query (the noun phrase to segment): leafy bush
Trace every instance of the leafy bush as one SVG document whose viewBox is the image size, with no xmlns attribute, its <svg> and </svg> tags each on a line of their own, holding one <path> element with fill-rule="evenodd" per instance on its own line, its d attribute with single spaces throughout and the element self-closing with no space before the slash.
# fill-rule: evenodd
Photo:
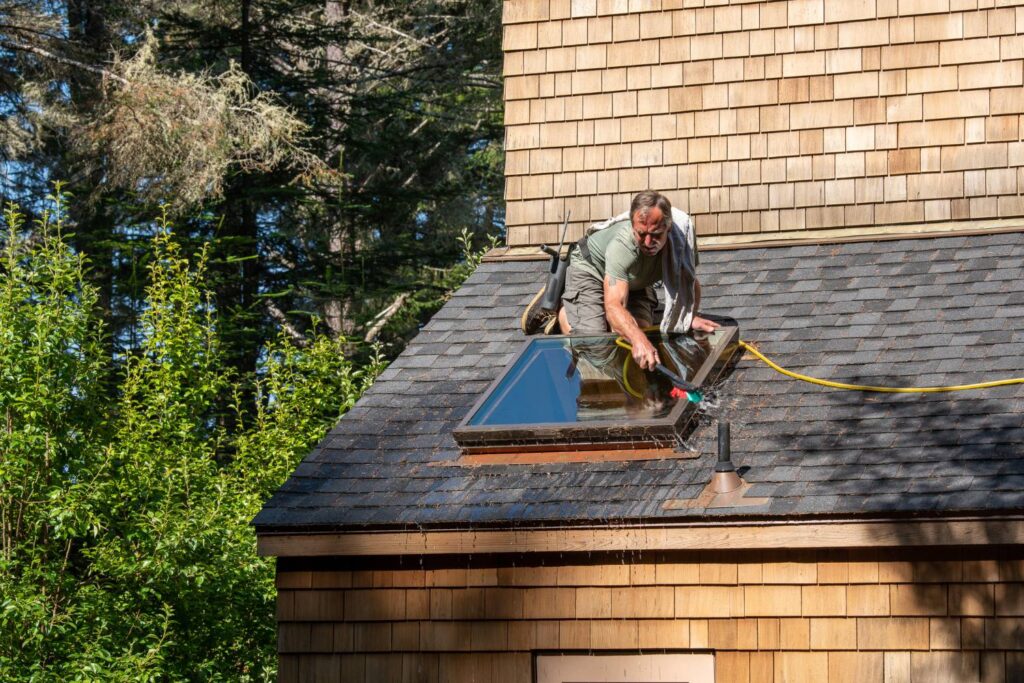
<svg viewBox="0 0 1024 683">
<path fill-rule="evenodd" d="M 127 358 L 108 357 L 103 322 L 97 313 L 97 293 L 83 277 L 87 263 L 65 243 L 62 199 L 56 195 L 53 209 L 29 230 L 13 207 L 5 213 L 6 233 L 0 240 L 0 617 L 0 679 L 7 681 L 79 681 L 270 680 L 275 673 L 273 562 L 257 557 L 250 521 L 268 495 L 383 368 L 379 358 L 358 369 L 343 354 L 344 341 L 314 334 L 302 349 L 281 337 L 264 350 L 263 371 L 258 379 L 233 377 L 222 362 L 216 329 L 218 320 L 206 288 L 203 253 L 192 263 L 175 242 L 166 222 L 155 238 L 139 348 Z M 217 413 L 244 379 L 259 386 L 257 406 L 235 406 L 230 420 Z"/>
</svg>

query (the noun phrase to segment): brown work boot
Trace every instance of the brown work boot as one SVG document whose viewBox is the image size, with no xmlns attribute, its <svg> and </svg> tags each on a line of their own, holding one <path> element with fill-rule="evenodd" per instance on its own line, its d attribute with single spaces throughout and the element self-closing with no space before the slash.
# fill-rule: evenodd
<svg viewBox="0 0 1024 683">
<path fill-rule="evenodd" d="M 557 325 L 557 314 L 551 311 L 542 308 L 541 303 L 546 287 L 542 286 L 538 292 L 531 300 L 527 306 L 521 318 L 521 329 L 525 335 L 533 335 L 539 333 L 549 334 Z"/>
<path fill-rule="evenodd" d="M 543 333 L 546 335 L 558 334 L 560 331 L 557 311 L 551 314 L 550 320 L 543 326 Z"/>
</svg>

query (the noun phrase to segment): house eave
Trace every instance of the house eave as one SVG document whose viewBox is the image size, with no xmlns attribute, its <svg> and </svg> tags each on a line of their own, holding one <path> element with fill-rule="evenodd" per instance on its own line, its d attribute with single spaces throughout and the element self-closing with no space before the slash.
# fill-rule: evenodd
<svg viewBox="0 0 1024 683">
<path fill-rule="evenodd" d="M 258 535 L 258 551 L 261 556 L 287 557 L 445 555 L 493 553 L 506 554 L 643 551 L 756 550 L 787 548 L 842 548 L 1012 545 L 1024 543 L 1024 514 L 988 517 L 967 516 L 923 519 L 837 519 L 698 522 L 626 526 L 574 526 L 527 529 L 445 529 L 418 531 L 373 531 L 327 532 L 261 531 Z"/>
<path fill-rule="evenodd" d="M 913 224 L 877 225 L 808 230 L 787 230 L 765 233 L 744 233 L 700 236 L 699 243 L 701 252 L 713 251 L 767 248 L 790 246 L 840 244 L 864 242 L 883 242 L 901 240 L 961 236 L 980 236 L 1024 231 L 1024 218 L 1015 217 L 1000 219 L 949 221 Z M 548 256 L 535 245 L 515 245 L 492 248 L 484 257 L 484 261 L 524 261 L 547 260 Z"/>
</svg>

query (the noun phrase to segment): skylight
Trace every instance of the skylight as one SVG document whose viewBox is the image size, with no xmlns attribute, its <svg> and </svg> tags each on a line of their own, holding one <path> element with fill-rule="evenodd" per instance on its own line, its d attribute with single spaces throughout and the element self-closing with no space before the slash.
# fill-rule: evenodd
<svg viewBox="0 0 1024 683">
<path fill-rule="evenodd" d="M 695 408 L 687 399 L 672 396 L 673 383 L 661 373 L 639 369 L 628 350 L 617 344 L 615 336 L 548 336 L 529 339 L 504 372 L 491 385 L 453 434 L 465 452 L 516 452 L 539 446 L 585 449 L 663 448 L 677 445 Z M 663 365 L 671 372 L 700 387 L 715 381 L 734 351 L 737 328 L 730 324 L 709 335 L 651 336 Z"/>
</svg>

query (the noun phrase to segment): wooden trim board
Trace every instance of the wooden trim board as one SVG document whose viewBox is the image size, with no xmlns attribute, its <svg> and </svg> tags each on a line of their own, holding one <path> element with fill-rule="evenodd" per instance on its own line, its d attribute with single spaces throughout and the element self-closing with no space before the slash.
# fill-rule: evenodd
<svg viewBox="0 0 1024 683">
<path fill-rule="evenodd" d="M 887 241 L 958 236 L 971 236 L 1017 232 L 1024 231 L 1024 222 L 1021 218 L 947 222 L 928 224 L 855 227 L 806 231 L 784 231 L 769 233 L 715 235 L 699 236 L 700 251 L 711 251 L 791 246 L 810 244 L 835 244 L 870 241 Z M 484 261 L 522 261 L 547 260 L 549 256 L 539 251 L 538 246 L 518 245 L 511 247 L 498 247 L 485 254 Z"/>
<path fill-rule="evenodd" d="M 872 241 L 887 241 L 958 236 L 973 236 L 1024 231 L 1024 222 L 1021 218 L 965 221 L 910 225 L 873 226 L 829 229 L 810 231 L 783 231 L 776 233 L 713 235 L 700 238 L 700 250 L 706 251 L 775 246 L 790 246 L 802 244 L 833 244 Z"/>
<path fill-rule="evenodd" d="M 466 554 L 495 553 L 775 549 L 782 548 L 837 548 L 999 545 L 1024 543 L 1024 518 L 1020 517 L 918 520 L 861 520 L 750 522 L 657 526 L 574 528 L 519 530 L 449 530 L 414 532 L 292 533 L 261 533 L 258 537 L 258 553 L 263 556 L 291 557 Z"/>
<path fill-rule="evenodd" d="M 610 450 L 606 449 L 550 450 L 527 452 L 466 453 L 453 462 L 445 462 L 443 466 L 457 465 L 530 464 L 584 462 L 610 462 L 670 459 L 694 459 L 700 456 L 698 452 L 678 450 L 670 448 L 650 448 L 632 450 L 624 449 Z"/>
</svg>

